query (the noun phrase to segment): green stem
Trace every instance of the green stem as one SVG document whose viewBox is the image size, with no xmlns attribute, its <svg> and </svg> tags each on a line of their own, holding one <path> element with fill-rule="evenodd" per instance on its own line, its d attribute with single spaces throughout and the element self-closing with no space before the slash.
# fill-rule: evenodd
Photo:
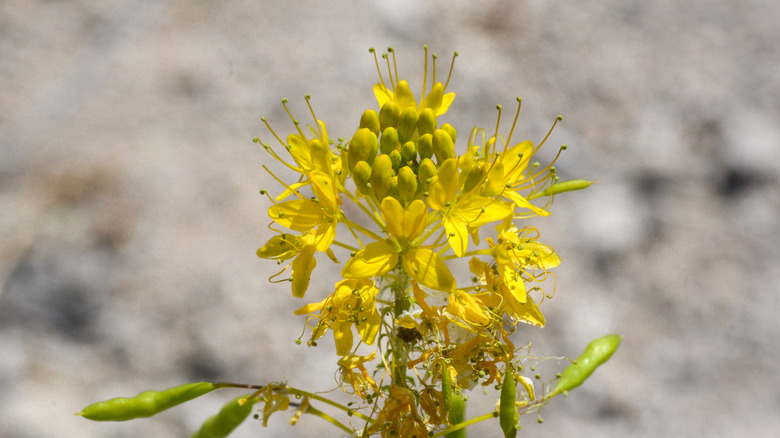
<svg viewBox="0 0 780 438">
<path fill-rule="evenodd" d="M 498 413 L 494 412 L 483 415 L 458 424 L 451 427 L 432 436 L 431 438 L 435 438 L 443 436 L 462 429 L 482 421 L 497 417 Z"/>
<path fill-rule="evenodd" d="M 344 411 L 349 415 L 353 415 L 364 420 L 371 422 L 373 421 L 371 418 L 361 413 L 356 410 L 343 405 L 313 393 L 287 386 L 288 392 L 289 393 L 294 395 L 298 395 L 319 401 L 327 404 Z M 310 407 L 307 409 L 311 409 Z"/>
<path fill-rule="evenodd" d="M 390 336 L 393 351 L 392 372 L 395 384 L 400 387 L 406 387 L 407 356 L 406 351 L 407 347 L 406 343 L 398 337 L 395 321 L 403 312 L 411 308 L 412 299 L 410 294 L 411 286 L 408 274 L 403 267 L 400 257 L 395 270 L 395 280 L 391 287 L 394 297 L 394 305 L 393 312 L 394 320 L 392 325 L 393 331 Z"/>
<path fill-rule="evenodd" d="M 309 405 L 306 408 L 305 413 L 314 415 L 319 417 L 327 421 L 343 430 L 351 435 L 354 431 L 338 421 L 329 415 Z"/>
</svg>

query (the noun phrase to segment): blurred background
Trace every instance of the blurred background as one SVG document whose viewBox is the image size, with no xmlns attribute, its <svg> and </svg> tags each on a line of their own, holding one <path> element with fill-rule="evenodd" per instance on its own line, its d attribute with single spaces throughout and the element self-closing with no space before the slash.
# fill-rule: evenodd
<svg viewBox="0 0 780 438">
<path fill-rule="evenodd" d="M 291 297 L 288 285 L 267 283 L 276 265 L 254 255 L 270 235 L 262 189 L 278 190 L 260 166 L 271 159 L 251 139 L 273 140 L 259 120 L 264 115 L 281 135 L 293 131 L 279 100 L 286 97 L 298 118 L 308 120 L 306 93 L 332 137 L 351 136 L 364 109 L 376 107 L 371 89 L 377 74 L 368 47 L 397 49 L 399 73 L 420 89 L 424 43 L 440 55 L 439 74 L 447 68 L 453 50 L 460 52 L 449 88 L 458 95 L 446 118 L 464 135 L 472 126 L 495 127 L 495 104 L 504 104 L 506 134 L 519 95 L 524 103 L 515 138 L 541 140 L 558 114 L 565 115 L 540 156 L 545 163 L 563 142 L 570 147 L 556 163 L 561 177 L 599 180 L 591 189 L 557 198 L 550 217 L 532 222 L 562 257 L 555 298 L 542 304 L 549 325 L 543 329 L 524 328 L 514 337 L 518 345 L 532 339 L 535 354 L 576 356 L 591 339 L 614 331 L 626 336 L 618 353 L 581 388 L 543 408 L 543 425 L 532 415 L 521 417 L 524 437 L 776 437 L 780 432 L 780 321 L 780 5 L 773 0 L 604 1 L 405 1 L 285 2 L 146 0 L 106 2 L 11 0 L 0 3 L 0 427 L 3 438 L 187 436 L 234 394 L 213 394 L 151 419 L 115 424 L 94 423 L 72 415 L 90 402 L 201 379 L 262 383 L 288 378 L 290 385 L 320 391 L 333 388 L 332 340 L 316 348 L 294 345 L 304 321 L 291 313 L 305 302 Z M 282 412 L 264 430 L 258 421 L 247 421 L 234 437 L 339 436 L 338 430 L 311 416 L 291 428 Z M 497 420 L 476 427 L 472 436 L 500 436 Z M 337 273 L 323 260 L 314 280 L 330 283 Z M 474 416 L 492 408 L 492 398 L 469 411 Z M 307 300 L 320 300 L 327 291 L 308 291 Z"/>
</svg>

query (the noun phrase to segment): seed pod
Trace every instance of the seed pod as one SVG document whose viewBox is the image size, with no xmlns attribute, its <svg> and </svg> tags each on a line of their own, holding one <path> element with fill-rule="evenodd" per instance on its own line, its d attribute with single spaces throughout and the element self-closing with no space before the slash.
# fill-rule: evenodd
<svg viewBox="0 0 780 438">
<path fill-rule="evenodd" d="M 418 118 L 418 114 L 415 107 L 407 107 L 402 110 L 399 116 L 397 128 L 399 141 L 403 143 L 411 139 L 415 131 Z"/>
<path fill-rule="evenodd" d="M 218 387 L 213 382 L 195 382 L 171 388 L 161 391 L 145 391 L 132 398 L 116 398 L 91 404 L 77 414 L 94 421 L 125 421 L 137 418 L 149 417 L 174 406 L 188 401 L 212 391 Z"/>
<path fill-rule="evenodd" d="M 515 405 L 516 395 L 516 389 L 514 377 L 511 369 L 507 366 L 504 375 L 501 392 L 499 411 L 499 417 L 500 425 L 504 433 L 505 438 L 515 438 L 518 430 L 518 413 Z"/>
<path fill-rule="evenodd" d="M 356 163 L 360 161 L 365 161 L 370 165 L 372 164 L 377 154 L 378 148 L 378 139 L 376 135 L 367 128 L 362 128 L 357 131 L 350 142 L 348 148 L 348 162 L 350 171 L 352 171 Z"/>
<path fill-rule="evenodd" d="M 377 112 L 370 109 L 365 111 L 362 115 L 360 120 L 359 129 L 366 128 L 373 132 L 375 135 L 379 136 L 380 132 L 380 125 L 379 116 Z"/>
<path fill-rule="evenodd" d="M 352 171 L 353 179 L 360 192 L 366 195 L 370 194 L 371 190 L 369 186 L 370 182 L 371 170 L 371 166 L 367 162 L 363 161 L 358 161 Z"/>
<path fill-rule="evenodd" d="M 555 195 L 561 193 L 585 189 L 590 186 L 594 182 L 582 179 L 576 179 L 574 180 L 564 181 L 553 184 L 541 192 L 533 194 L 526 198 L 529 200 L 544 196 Z"/>
<path fill-rule="evenodd" d="M 417 189 L 417 177 L 409 166 L 405 166 L 399 169 L 397 180 L 397 195 L 399 201 L 404 205 L 408 204 L 413 199 Z"/>
<path fill-rule="evenodd" d="M 380 150 L 382 154 L 389 154 L 394 150 L 400 148 L 400 144 L 396 128 L 392 127 L 387 127 L 382 131 L 382 135 L 380 139 Z"/>
<path fill-rule="evenodd" d="M 454 144 L 456 141 L 456 131 L 454 127 L 448 123 L 446 123 L 442 125 L 440 129 L 442 129 L 447 132 L 450 136 Z"/>
<path fill-rule="evenodd" d="M 466 403 L 463 396 L 453 392 L 452 396 L 451 405 L 449 411 L 449 416 L 450 424 L 456 425 L 465 421 L 466 407 Z M 446 434 L 444 438 L 466 438 L 466 428 L 463 428 L 456 431 Z"/>
<path fill-rule="evenodd" d="M 408 141 L 402 145 L 401 150 L 401 154 L 404 164 L 408 164 L 413 161 L 417 159 L 417 151 L 415 143 L 412 141 Z"/>
<path fill-rule="evenodd" d="M 260 398 L 248 399 L 249 395 L 243 395 L 225 404 L 219 412 L 205 421 L 199 430 L 192 435 L 191 438 L 222 438 L 226 437 L 247 418 L 252 411 L 254 405 Z"/>
<path fill-rule="evenodd" d="M 442 368 L 441 374 L 442 388 L 442 396 L 444 408 L 446 412 L 450 412 L 452 401 L 453 396 L 452 389 L 452 378 L 448 367 L 444 360 L 440 360 L 440 364 Z"/>
<path fill-rule="evenodd" d="M 433 133 L 432 145 L 434 154 L 438 164 L 442 164 L 445 160 L 455 157 L 454 144 L 452 139 L 448 132 L 442 129 L 438 129 Z"/>
<path fill-rule="evenodd" d="M 610 334 L 595 340 L 590 343 L 582 354 L 571 364 L 564 370 L 554 389 L 548 397 L 567 392 L 581 385 L 595 370 L 599 366 L 609 359 L 619 346 L 622 337 L 616 334 Z"/>
<path fill-rule="evenodd" d="M 392 162 L 389 155 L 382 154 L 375 159 L 370 176 L 371 187 L 378 200 L 384 199 L 388 192 L 393 174 Z"/>
<path fill-rule="evenodd" d="M 417 149 L 421 160 L 430 158 L 434 155 L 433 144 L 433 138 L 432 134 L 422 134 L 418 140 L 417 145 Z"/>
<path fill-rule="evenodd" d="M 400 113 L 400 109 L 397 103 L 393 101 L 388 101 L 381 108 L 379 113 L 380 129 L 383 130 L 389 127 L 396 127 Z"/>
<path fill-rule="evenodd" d="M 437 118 L 434 111 L 429 108 L 424 108 L 420 113 L 417 120 L 417 131 L 419 135 L 428 134 L 432 135 L 435 130 L 437 126 Z"/>
</svg>

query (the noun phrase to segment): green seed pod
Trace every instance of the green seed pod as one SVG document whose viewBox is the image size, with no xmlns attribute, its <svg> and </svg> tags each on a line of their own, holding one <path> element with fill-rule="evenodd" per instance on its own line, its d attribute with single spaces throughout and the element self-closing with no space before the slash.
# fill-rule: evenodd
<svg viewBox="0 0 780 438">
<path fill-rule="evenodd" d="M 370 165 L 372 164 L 377 154 L 378 148 L 378 139 L 376 135 L 367 128 L 362 128 L 357 131 L 350 142 L 348 148 L 348 162 L 350 171 L 352 171 L 356 163 L 360 161 L 365 161 Z"/>
<path fill-rule="evenodd" d="M 390 154 L 394 150 L 400 148 L 400 144 L 398 134 L 396 128 L 392 127 L 387 127 L 382 131 L 382 135 L 380 139 L 380 150 L 382 154 Z"/>
<path fill-rule="evenodd" d="M 403 143 L 411 139 L 416 129 L 418 114 L 414 107 L 408 107 L 403 109 L 399 116 L 397 128 L 398 132 L 399 141 Z"/>
<path fill-rule="evenodd" d="M 465 421 L 466 409 L 466 403 L 463 397 L 460 394 L 452 393 L 451 405 L 449 411 L 449 416 L 450 424 L 456 425 Z M 466 428 L 463 428 L 445 435 L 446 438 L 467 438 Z"/>
<path fill-rule="evenodd" d="M 433 177 L 437 175 L 437 169 L 433 161 L 428 158 L 423 159 L 418 168 L 418 177 L 421 184 L 422 185 L 427 187 L 428 181 Z"/>
<path fill-rule="evenodd" d="M 429 108 L 424 108 L 420 113 L 417 120 L 417 130 L 419 135 L 428 134 L 432 135 L 435 130 L 437 126 L 437 118 L 435 112 Z"/>
<path fill-rule="evenodd" d="M 443 405 L 446 412 L 450 412 L 452 401 L 453 394 L 452 391 L 452 380 L 449 368 L 446 364 L 444 360 L 440 360 L 440 364 L 442 368 L 441 374 L 442 388 L 442 393 Z"/>
<path fill-rule="evenodd" d="M 366 195 L 370 194 L 371 190 L 369 186 L 371 174 L 371 166 L 367 162 L 363 161 L 359 161 L 355 166 L 352 172 L 353 179 L 360 192 Z"/>
<path fill-rule="evenodd" d="M 406 205 L 413 200 L 417 189 L 417 177 L 409 166 L 405 166 L 399 169 L 397 180 L 397 199 L 404 205 Z"/>
<path fill-rule="evenodd" d="M 594 182 L 582 179 L 576 179 L 574 180 L 564 181 L 553 184 L 541 192 L 533 194 L 527 197 L 528 200 L 538 198 L 543 196 L 556 195 L 560 193 L 585 189 L 590 186 Z"/>
<path fill-rule="evenodd" d="M 413 161 L 417 159 L 417 151 L 415 143 L 412 141 L 408 141 L 402 145 L 401 150 L 401 154 L 404 164 L 408 164 Z"/>
<path fill-rule="evenodd" d="M 595 340 L 590 343 L 580 357 L 579 357 L 563 371 L 559 380 L 549 397 L 569 391 L 581 385 L 595 370 L 599 366 L 609 359 L 619 346 L 622 337 L 616 334 L 610 334 Z"/>
<path fill-rule="evenodd" d="M 380 132 L 380 125 L 379 116 L 377 112 L 370 109 L 365 111 L 362 115 L 360 120 L 359 129 L 366 128 L 373 132 L 375 135 L 379 136 Z"/>
<path fill-rule="evenodd" d="M 94 421 L 125 421 L 137 418 L 149 417 L 174 406 L 188 401 L 212 391 L 218 387 L 212 382 L 195 382 L 159 391 L 145 391 L 132 398 L 116 398 L 91 404 L 77 414 Z"/>
<path fill-rule="evenodd" d="M 370 178 L 371 187 L 378 200 L 383 199 L 387 194 L 390 188 L 391 180 L 393 176 L 393 166 L 389 155 L 382 154 L 376 158 L 372 167 Z"/>
<path fill-rule="evenodd" d="M 417 145 L 417 149 L 421 160 L 423 159 L 430 158 L 434 155 L 433 144 L 433 134 L 422 134 L 418 140 Z"/>
<path fill-rule="evenodd" d="M 403 162 L 403 159 L 401 154 L 399 150 L 394 150 L 389 153 L 390 160 L 391 158 L 392 166 L 393 170 L 397 172 L 400 168 Z"/>
<path fill-rule="evenodd" d="M 504 375 L 501 392 L 499 411 L 499 417 L 500 425 L 504 433 L 505 438 L 515 438 L 518 430 L 518 414 L 515 403 L 516 399 L 516 389 L 514 377 L 511 369 L 508 365 Z"/>
<path fill-rule="evenodd" d="M 444 130 L 449 134 L 454 144 L 456 141 L 456 131 L 454 127 L 448 123 L 446 123 L 442 125 L 440 129 Z"/>
<path fill-rule="evenodd" d="M 455 157 L 454 144 L 452 139 L 448 132 L 442 129 L 437 129 L 433 135 L 433 143 L 432 141 L 433 151 L 438 164 L 442 164 L 445 160 Z"/>
<path fill-rule="evenodd" d="M 398 123 L 398 119 L 401 111 L 397 103 L 393 101 L 389 101 L 384 104 L 380 110 L 379 115 L 380 127 L 382 131 L 388 127 L 396 127 Z"/>
<path fill-rule="evenodd" d="M 205 421 L 199 430 L 192 435 L 191 438 L 222 438 L 226 437 L 250 415 L 253 409 L 253 405 L 261 399 L 257 398 L 248 400 L 249 395 L 245 395 L 236 398 L 224 405 L 219 412 Z M 243 399 L 247 401 L 242 404 L 240 403 Z"/>
</svg>

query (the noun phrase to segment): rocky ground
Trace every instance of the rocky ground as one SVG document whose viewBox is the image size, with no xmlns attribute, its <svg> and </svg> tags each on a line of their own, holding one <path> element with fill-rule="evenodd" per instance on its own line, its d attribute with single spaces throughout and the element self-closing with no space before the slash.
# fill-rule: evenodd
<svg viewBox="0 0 780 438">
<path fill-rule="evenodd" d="M 458 94 L 449 119 L 462 132 L 474 125 L 494 127 L 496 103 L 513 109 L 515 95 L 524 97 L 519 134 L 538 141 L 558 114 L 565 115 L 543 157 L 550 159 L 559 143 L 571 146 L 557 163 L 560 175 L 598 180 L 588 191 L 559 197 L 550 218 L 533 222 L 562 256 L 555 299 L 543 303 L 549 327 L 521 330 L 517 341 L 533 340 L 535 353 L 576 355 L 590 339 L 612 331 L 626 335 L 619 353 L 582 388 L 543 409 L 544 425 L 524 416 L 521 437 L 776 437 L 780 432 L 780 322 L 780 48 L 780 6 L 774 1 L 522 1 L 341 2 L 332 7 L 318 1 L 283 2 L 148 0 L 110 2 L 13 0 L 0 3 L 0 394 L 0 429 L 4 438 L 187 436 L 230 395 L 213 395 L 153 419 L 120 424 L 96 424 L 71 415 L 92 401 L 201 378 L 262 383 L 285 378 L 298 387 L 332 388 L 332 347 L 295 346 L 303 321 L 290 313 L 302 304 L 282 285 L 267 284 L 274 267 L 253 254 L 270 235 L 261 188 L 276 189 L 260 166 L 270 159 L 251 139 L 272 140 L 258 119 L 264 115 L 282 133 L 292 129 L 278 101 L 285 96 L 304 119 L 306 92 L 333 137 L 351 135 L 364 108 L 372 107 L 375 68 L 367 47 L 395 47 L 402 75 L 418 81 L 426 42 L 448 64 L 451 51 L 460 51 L 450 87 Z M 266 428 L 250 420 L 234 436 L 323 436 L 323 422 L 307 417 L 292 429 L 281 414 Z M 473 435 L 498 436 L 497 423 L 477 427 Z M 338 272 L 318 274 L 328 283 Z"/>
</svg>

